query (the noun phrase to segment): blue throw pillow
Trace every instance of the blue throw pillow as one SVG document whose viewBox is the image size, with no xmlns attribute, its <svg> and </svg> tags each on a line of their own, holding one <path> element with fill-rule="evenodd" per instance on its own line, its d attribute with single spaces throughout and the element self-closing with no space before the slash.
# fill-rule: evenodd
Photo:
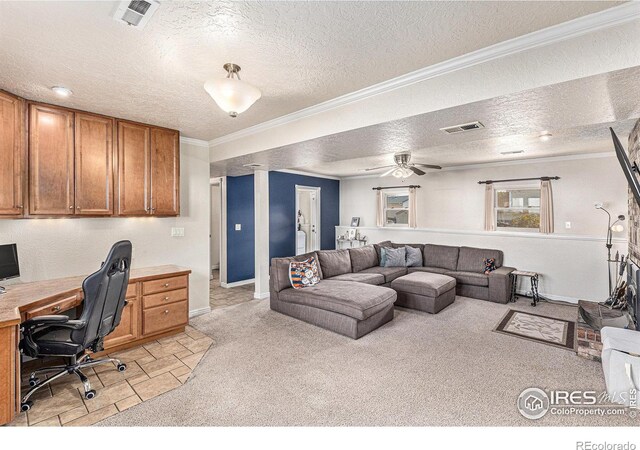
<svg viewBox="0 0 640 450">
<path fill-rule="evenodd" d="M 383 262 L 385 267 L 406 267 L 406 251 L 404 247 L 400 248 L 384 248 L 384 254 L 385 256 Z"/>
<path fill-rule="evenodd" d="M 423 258 L 421 249 L 409 246 L 405 246 L 406 252 L 406 267 L 421 267 L 423 264 Z"/>
<path fill-rule="evenodd" d="M 387 248 L 383 247 L 381 247 L 380 250 L 380 266 L 383 267 L 385 266 L 386 258 L 386 252 Z"/>
</svg>

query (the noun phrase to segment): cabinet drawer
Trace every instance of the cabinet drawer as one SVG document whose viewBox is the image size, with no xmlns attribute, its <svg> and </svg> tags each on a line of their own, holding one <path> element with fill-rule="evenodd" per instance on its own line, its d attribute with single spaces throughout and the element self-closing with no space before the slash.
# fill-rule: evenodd
<svg viewBox="0 0 640 450">
<path fill-rule="evenodd" d="M 186 288 L 188 284 L 188 277 L 189 276 L 185 275 L 180 276 L 165 278 L 143 282 L 143 295 L 169 291 L 177 289 Z"/>
<path fill-rule="evenodd" d="M 29 319 L 40 316 L 49 315 L 56 315 L 61 313 L 61 312 L 69 310 L 77 306 L 81 303 L 81 298 L 77 294 L 72 296 L 63 298 L 52 302 L 47 305 L 31 310 L 26 312 L 26 318 Z"/>
<path fill-rule="evenodd" d="M 143 308 L 145 309 L 184 300 L 187 300 L 187 288 L 177 290 L 148 295 L 143 297 Z"/>
<path fill-rule="evenodd" d="M 188 302 L 185 300 L 178 302 L 146 309 L 143 312 L 143 334 L 147 335 L 162 332 L 180 326 L 188 324 Z"/>
<path fill-rule="evenodd" d="M 130 283 L 127 288 L 126 294 L 125 298 L 132 298 L 137 296 L 137 283 Z"/>
</svg>

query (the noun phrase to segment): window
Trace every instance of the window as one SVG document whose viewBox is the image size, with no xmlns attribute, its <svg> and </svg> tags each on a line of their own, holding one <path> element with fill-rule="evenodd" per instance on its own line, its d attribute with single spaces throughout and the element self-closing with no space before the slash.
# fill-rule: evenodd
<svg viewBox="0 0 640 450">
<path fill-rule="evenodd" d="M 495 209 L 495 221 L 497 229 L 508 230 L 539 231 L 540 223 L 540 188 L 512 188 L 496 190 Z"/>
<path fill-rule="evenodd" d="M 385 226 L 409 226 L 409 192 L 405 190 L 401 191 L 395 191 L 383 194 L 384 196 L 384 222 Z"/>
</svg>

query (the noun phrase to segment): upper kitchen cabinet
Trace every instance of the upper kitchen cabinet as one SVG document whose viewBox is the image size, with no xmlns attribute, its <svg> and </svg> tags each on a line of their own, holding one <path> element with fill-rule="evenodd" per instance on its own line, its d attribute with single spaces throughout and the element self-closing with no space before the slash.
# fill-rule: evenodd
<svg viewBox="0 0 640 450">
<path fill-rule="evenodd" d="M 180 171 L 179 162 L 180 158 L 179 141 L 179 135 L 178 131 L 156 128 L 151 128 L 151 205 L 152 213 L 156 215 L 171 216 L 179 214 L 179 175 Z"/>
<path fill-rule="evenodd" d="M 74 196 L 75 189 L 74 176 L 74 113 L 68 110 L 39 104 L 29 104 L 29 214 L 34 215 L 65 215 L 74 214 L 75 207 Z"/>
<path fill-rule="evenodd" d="M 25 165 L 24 101 L 16 96 L 0 91 L 0 216 L 21 216 L 23 212 L 23 193 Z"/>
</svg>

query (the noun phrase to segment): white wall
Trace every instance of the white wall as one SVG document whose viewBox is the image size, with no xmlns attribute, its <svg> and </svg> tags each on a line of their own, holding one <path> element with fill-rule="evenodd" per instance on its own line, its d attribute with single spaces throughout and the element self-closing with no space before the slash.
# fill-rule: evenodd
<svg viewBox="0 0 640 450">
<path fill-rule="evenodd" d="M 192 269 L 190 281 L 190 310 L 193 314 L 209 309 L 209 246 L 205 244 L 208 240 L 210 216 L 208 148 L 181 143 L 181 216 L 176 218 L 109 218 L 0 220 L 0 243 L 17 243 L 20 261 L 21 275 L 20 281 L 24 282 L 87 274 L 99 268 L 111 245 L 118 240 L 129 239 L 133 244 L 133 267 L 145 267 L 169 264 L 174 264 Z M 171 227 L 185 227 L 185 237 L 170 237 Z"/>
<path fill-rule="evenodd" d="M 627 190 L 626 183 L 616 159 L 612 156 L 577 159 L 552 158 L 542 162 L 529 161 L 523 164 L 476 167 L 462 170 L 445 170 L 420 177 L 410 177 L 405 184 L 418 184 L 422 186 L 417 192 L 417 230 L 379 229 L 375 227 L 375 193 L 371 187 L 398 185 L 398 180 L 392 177 L 348 179 L 341 180 L 341 224 L 346 227 L 353 216 L 361 217 L 361 232 L 373 242 L 389 239 L 399 242 L 423 242 L 496 248 L 505 251 L 505 264 L 542 273 L 541 291 L 553 297 L 574 300 L 580 299 L 603 300 L 607 294 L 605 234 L 607 222 L 607 215 L 593 207 L 596 201 L 603 202 L 613 215 L 627 214 Z M 562 178 L 553 182 L 555 223 L 555 234 L 546 236 L 537 233 L 501 232 L 483 232 L 484 202 L 484 186 L 476 183 L 481 180 L 550 176 L 557 176 Z M 625 231 L 617 236 L 614 250 L 626 254 L 626 223 Z M 564 229 L 566 220 L 572 223 L 572 229 Z M 345 231 L 340 226 L 339 235 Z"/>
<path fill-rule="evenodd" d="M 220 260 L 220 244 L 221 240 L 220 231 L 221 209 L 221 188 L 219 184 L 211 185 L 211 212 L 210 249 L 211 269 L 219 268 Z"/>
</svg>

